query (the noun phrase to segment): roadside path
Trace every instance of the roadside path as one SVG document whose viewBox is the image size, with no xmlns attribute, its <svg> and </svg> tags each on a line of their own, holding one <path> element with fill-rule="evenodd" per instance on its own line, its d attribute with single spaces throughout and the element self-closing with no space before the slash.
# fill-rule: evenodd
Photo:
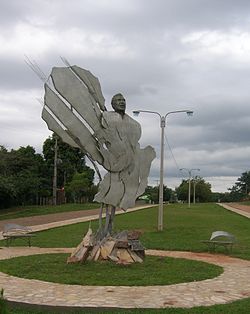
<svg viewBox="0 0 250 314">
<path fill-rule="evenodd" d="M 40 231 L 72 224 L 94 220 L 99 218 L 99 209 L 95 209 L 91 210 L 87 210 L 67 212 L 35 216 L 4 220 L 0 221 L 0 240 L 3 240 L 2 232 L 4 225 L 8 223 L 13 223 L 31 227 L 34 232 Z M 116 215 L 123 214 L 151 207 L 157 206 L 159 205 L 154 205 L 145 205 L 127 209 L 127 211 L 119 210 L 116 211 Z M 102 216 L 105 217 L 105 210 Z"/>
<path fill-rule="evenodd" d="M 17 218 L 13 218 L 2 220 L 0 220 L 0 230 L 3 230 L 3 226 L 7 223 L 13 223 L 22 225 L 27 226 L 43 225 L 44 224 L 51 223 L 59 221 L 63 221 L 78 218 L 95 215 L 98 215 L 99 211 L 99 209 L 93 209 L 91 210 L 84 210 L 65 212 L 56 213 L 50 214 L 33 216 Z"/>
<path fill-rule="evenodd" d="M 219 205 L 223 207 L 228 210 L 229 210 L 246 217 L 249 218 L 250 218 L 250 206 L 238 204 L 239 203 L 216 203 Z"/>
</svg>

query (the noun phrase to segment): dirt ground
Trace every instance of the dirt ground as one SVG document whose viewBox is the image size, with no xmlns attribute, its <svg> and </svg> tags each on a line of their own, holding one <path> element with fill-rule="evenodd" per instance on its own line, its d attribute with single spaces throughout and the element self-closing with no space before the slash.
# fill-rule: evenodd
<svg viewBox="0 0 250 314">
<path fill-rule="evenodd" d="M 237 209 L 250 213 L 250 206 L 246 205 L 242 205 L 237 203 L 228 203 L 228 205 Z"/>
<path fill-rule="evenodd" d="M 0 231 L 4 230 L 3 229 L 3 226 L 8 223 L 13 223 L 21 225 L 28 226 L 40 225 L 54 222 L 68 220 L 76 218 L 89 216 L 94 215 L 99 213 L 99 209 L 94 209 L 90 210 L 86 210 L 67 212 L 44 215 L 41 215 L 28 217 L 16 218 L 14 219 L 0 220 Z"/>
</svg>

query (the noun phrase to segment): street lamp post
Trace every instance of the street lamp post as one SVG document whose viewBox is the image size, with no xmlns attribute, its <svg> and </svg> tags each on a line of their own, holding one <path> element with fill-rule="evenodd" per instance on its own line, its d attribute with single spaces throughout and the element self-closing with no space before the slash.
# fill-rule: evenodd
<svg viewBox="0 0 250 314">
<path fill-rule="evenodd" d="M 196 200 L 195 199 L 196 195 L 195 197 L 196 189 L 196 182 L 197 176 L 196 176 L 192 179 L 194 179 L 193 184 L 193 204 L 195 204 Z"/>
<path fill-rule="evenodd" d="M 134 113 L 133 114 L 137 116 L 141 113 L 149 113 L 158 115 L 160 119 L 161 136 L 161 140 L 160 161 L 160 177 L 159 196 L 159 200 L 158 221 L 158 231 L 162 231 L 163 229 L 163 186 L 164 166 L 164 128 L 165 130 L 167 116 L 174 113 L 182 113 L 184 112 L 191 116 L 194 112 L 190 110 L 181 110 L 171 111 L 162 116 L 160 113 L 154 111 L 142 110 L 136 110 L 132 112 Z"/>
<path fill-rule="evenodd" d="M 192 171 L 200 171 L 200 169 L 198 168 L 191 169 L 185 168 L 181 168 L 180 171 L 185 170 L 188 172 L 189 176 L 189 180 L 188 193 L 188 208 L 190 208 L 190 204 L 191 190 L 191 183 Z"/>
</svg>

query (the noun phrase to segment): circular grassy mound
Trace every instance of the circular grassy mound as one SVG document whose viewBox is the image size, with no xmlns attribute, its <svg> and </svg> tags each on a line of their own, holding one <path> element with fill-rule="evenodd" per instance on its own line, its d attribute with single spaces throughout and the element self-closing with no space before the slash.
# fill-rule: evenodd
<svg viewBox="0 0 250 314">
<path fill-rule="evenodd" d="M 14 276 L 30 279 L 34 279 L 65 284 L 92 285 L 98 285 L 102 286 L 109 285 L 117 286 L 121 285 L 126 286 L 168 285 L 185 282 L 198 281 L 215 277 L 223 272 L 223 268 L 215 265 L 203 262 L 177 258 L 163 257 L 147 256 L 142 264 L 137 263 L 129 265 L 117 265 L 109 261 L 93 262 L 86 262 L 83 264 L 66 264 L 67 254 L 41 254 L 37 255 L 18 257 L 0 261 L 0 267 L 1 271 Z"/>
</svg>

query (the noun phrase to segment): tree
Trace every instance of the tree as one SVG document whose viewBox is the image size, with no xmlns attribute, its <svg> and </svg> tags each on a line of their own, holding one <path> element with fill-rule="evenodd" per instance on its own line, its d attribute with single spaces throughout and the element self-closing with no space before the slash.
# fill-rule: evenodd
<svg viewBox="0 0 250 314">
<path fill-rule="evenodd" d="M 30 146 L 25 147 L 21 147 L 17 150 L 12 149 L 9 153 L 4 147 L 0 147 L 0 155 L 1 159 L 0 166 L 0 193 L 1 207 L 4 208 L 13 205 L 17 205 L 35 203 L 38 198 L 41 194 L 42 189 L 44 189 L 46 181 L 46 165 L 43 158 L 40 154 L 36 154 L 35 149 Z"/>
<path fill-rule="evenodd" d="M 7 150 L 4 146 L 0 146 L 0 209 L 9 207 L 13 204 L 15 203 L 16 195 L 16 190 L 13 181 L 12 175 L 9 171 L 8 166 L 9 161 L 8 163 L 9 154 Z"/>
<path fill-rule="evenodd" d="M 0 174 L 5 175 L 6 175 L 7 165 L 6 161 L 8 153 L 7 149 L 4 146 L 0 145 Z"/>
<path fill-rule="evenodd" d="M 94 170 L 90 169 L 91 170 L 87 169 L 81 173 L 76 172 L 73 176 L 72 180 L 66 185 L 66 194 L 71 193 L 72 197 L 73 195 L 74 202 L 79 201 L 77 202 L 82 202 L 83 199 L 85 201 L 84 202 L 93 200 L 93 193 L 91 193 L 91 189 L 93 188 L 94 172 Z"/>
<path fill-rule="evenodd" d="M 93 185 L 94 177 L 94 170 L 89 167 L 85 165 L 85 155 L 80 149 L 72 147 L 64 142 L 59 138 L 57 138 L 58 159 L 57 166 L 57 186 L 60 188 L 65 188 L 66 196 L 68 201 L 80 199 L 92 200 L 97 191 Z M 51 186 L 52 191 L 52 183 L 54 164 L 55 146 L 56 136 L 54 133 L 52 136 L 46 139 L 43 145 L 43 152 L 44 156 L 48 169 L 48 173 L 50 178 Z"/>
<path fill-rule="evenodd" d="M 15 204 L 16 200 L 16 192 L 15 187 L 12 181 L 12 178 L 1 175 L 0 176 L 0 209 L 7 208 Z"/>
<path fill-rule="evenodd" d="M 212 192 L 211 189 L 211 184 L 207 182 L 202 178 L 201 177 L 197 177 L 194 182 L 194 179 L 191 180 L 191 200 L 193 199 L 194 191 L 193 187 L 195 182 L 195 197 L 197 201 L 202 202 L 206 202 L 211 201 Z M 178 188 L 176 188 L 176 190 L 177 196 L 179 200 L 187 201 L 188 199 L 189 180 L 182 180 L 182 182 Z"/>
<path fill-rule="evenodd" d="M 64 142 L 59 138 L 57 139 L 58 151 L 58 163 L 57 182 L 59 187 L 65 187 L 66 183 L 72 181 L 73 175 L 77 172 L 82 172 L 86 168 L 85 161 L 85 155 L 80 149 L 72 147 Z M 55 139 L 56 135 L 54 133 L 52 136 L 46 139 L 43 145 L 43 154 L 48 167 L 50 177 L 52 182 L 54 163 L 54 155 Z"/>
<path fill-rule="evenodd" d="M 153 203 L 158 203 L 159 201 L 159 186 L 153 186 L 155 187 L 149 186 L 146 187 L 144 195 L 148 195 L 150 199 Z M 171 201 L 173 197 L 173 193 L 172 189 L 171 189 L 164 185 L 163 188 L 163 200 L 164 202 Z"/>
<path fill-rule="evenodd" d="M 25 147 L 21 147 L 17 150 L 11 150 L 10 154 L 10 158 L 9 171 L 11 171 L 14 181 L 18 202 L 18 204 L 32 204 L 36 203 L 39 197 L 43 195 L 44 191 L 48 186 L 47 172 L 47 168 L 43 158 L 41 155 L 36 153 L 34 148 L 30 146 Z"/>
<path fill-rule="evenodd" d="M 241 174 L 241 177 L 238 178 L 235 184 L 232 188 L 229 189 L 230 193 L 229 194 L 229 200 L 232 201 L 240 201 L 245 199 L 249 199 L 250 185 L 250 171 L 246 171 Z"/>
<path fill-rule="evenodd" d="M 248 195 L 248 193 L 250 190 L 250 171 L 245 171 L 247 172 L 242 173 L 240 179 L 239 177 L 235 185 L 242 194 Z"/>
</svg>

